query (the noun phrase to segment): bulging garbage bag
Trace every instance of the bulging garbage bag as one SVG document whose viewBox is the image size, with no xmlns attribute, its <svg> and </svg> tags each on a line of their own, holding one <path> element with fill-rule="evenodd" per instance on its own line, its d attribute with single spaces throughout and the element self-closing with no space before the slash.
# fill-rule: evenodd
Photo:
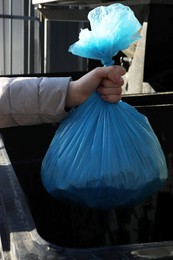
<svg viewBox="0 0 173 260">
<path fill-rule="evenodd" d="M 106 210 L 116 208 L 133 206 L 143 201 L 161 188 L 167 177 L 167 169 L 166 160 L 158 139 L 153 130 L 146 116 L 140 113 L 133 107 L 125 102 L 120 101 L 116 104 L 109 103 L 101 99 L 99 95 L 95 92 L 88 100 L 71 112 L 67 118 L 63 120 L 57 130 L 43 161 L 41 174 L 44 187 L 54 197 L 61 200 L 72 201 L 88 207 Z M 107 7 L 98 7 L 92 10 L 88 15 L 91 25 L 91 32 L 87 29 L 85 33 L 81 35 L 79 41 L 72 45 L 69 50 L 74 54 L 87 58 L 100 59 L 105 66 L 112 65 L 112 57 L 120 50 L 128 47 L 131 43 L 139 38 L 138 32 L 140 25 L 130 8 L 120 4 L 114 4 Z"/>
</svg>

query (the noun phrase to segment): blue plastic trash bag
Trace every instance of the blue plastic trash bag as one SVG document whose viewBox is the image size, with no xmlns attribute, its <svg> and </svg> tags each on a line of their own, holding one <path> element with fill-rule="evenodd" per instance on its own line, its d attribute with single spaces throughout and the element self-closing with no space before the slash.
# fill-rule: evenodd
<svg viewBox="0 0 173 260">
<path fill-rule="evenodd" d="M 82 57 L 98 60 L 101 60 L 102 64 L 106 66 L 113 65 L 114 61 L 112 59 L 118 52 L 118 51 L 127 49 L 132 43 L 140 38 L 138 32 L 141 27 L 141 25 L 130 8 L 121 4 L 113 4 L 107 7 L 98 7 L 89 12 L 88 17 L 90 22 L 91 30 L 85 29 L 81 30 L 79 37 L 79 41 L 72 45 L 68 50 L 73 53 Z"/>
<path fill-rule="evenodd" d="M 60 125 L 49 147 L 42 164 L 42 178 L 43 184 L 47 191 L 54 197 L 58 199 L 72 201 L 88 207 L 106 210 L 116 208 L 133 206 L 143 201 L 161 188 L 167 177 L 167 169 L 165 157 L 158 140 L 149 123 L 147 118 L 125 102 L 119 101 L 116 105 L 106 102 L 95 92 L 88 100 L 75 109 Z M 98 7 L 92 10 L 88 15 L 91 25 L 91 31 L 84 30 L 78 41 L 70 47 L 70 51 L 75 54 L 88 58 L 100 59 L 104 65 L 108 65 L 112 64 L 112 58 L 119 50 L 127 48 L 131 43 L 139 38 L 138 31 L 140 26 L 131 9 L 120 4 L 114 4 L 107 7 Z"/>
</svg>

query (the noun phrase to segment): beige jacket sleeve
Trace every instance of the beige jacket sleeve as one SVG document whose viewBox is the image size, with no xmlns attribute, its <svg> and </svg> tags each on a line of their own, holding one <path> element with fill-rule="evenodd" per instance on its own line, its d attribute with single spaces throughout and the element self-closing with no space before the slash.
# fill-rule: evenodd
<svg viewBox="0 0 173 260">
<path fill-rule="evenodd" d="M 59 122 L 69 114 L 65 110 L 65 102 L 68 86 L 71 79 L 70 77 L 60 78 L 45 78 L 47 77 L 39 78 L 25 78 L 20 77 L 14 78 L 0 77 L 0 128 L 23 125 L 32 125 L 44 123 L 54 123 Z"/>
</svg>

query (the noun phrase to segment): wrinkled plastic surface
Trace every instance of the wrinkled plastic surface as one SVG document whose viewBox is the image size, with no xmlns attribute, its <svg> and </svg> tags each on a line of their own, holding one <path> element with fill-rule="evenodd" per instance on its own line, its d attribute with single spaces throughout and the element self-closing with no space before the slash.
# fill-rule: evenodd
<svg viewBox="0 0 173 260">
<path fill-rule="evenodd" d="M 145 199 L 160 189 L 167 177 L 167 169 L 165 157 L 158 140 L 149 123 L 146 117 L 140 113 L 133 107 L 122 101 L 115 104 L 111 104 L 102 100 L 98 94 L 94 93 L 88 100 L 69 115 L 61 124 L 54 137 L 42 163 L 42 178 L 43 184 L 47 191 L 53 196 L 58 199 L 64 199 L 73 201 L 89 207 L 107 210 L 114 208 L 133 206 Z M 114 54 L 122 47 L 127 48 L 130 43 L 140 37 L 135 33 L 139 26 L 138 22 L 129 8 L 119 4 L 115 4 L 108 7 L 100 7 L 93 10 L 89 14 L 93 31 L 91 37 L 89 32 L 81 39 L 82 43 L 78 42 L 69 49 L 79 55 L 91 58 L 100 57 L 104 65 L 111 64 L 110 57 Z M 112 26 L 118 24 L 113 38 L 111 31 L 105 29 L 110 26 L 106 18 L 111 12 Z M 98 26 L 102 32 L 102 35 L 98 34 Z"/>
<path fill-rule="evenodd" d="M 98 97 L 96 92 L 89 100 L 75 110 L 67 119 L 62 122 L 53 139 L 43 163 L 42 172 L 42 178 L 45 188 L 55 197 L 61 199 L 69 199 L 94 208 L 108 209 L 125 206 L 132 206 L 144 199 L 160 188 L 167 175 L 165 159 L 159 143 L 146 117 L 125 102 L 120 101 L 117 105 L 109 104 Z"/>
<path fill-rule="evenodd" d="M 106 66 L 113 65 L 114 61 L 111 59 L 121 50 L 127 49 L 132 43 L 140 38 L 138 32 L 141 27 L 141 25 L 135 16 L 133 11 L 127 6 L 120 4 L 113 4 L 106 7 L 104 6 L 98 7 L 89 12 L 88 17 L 90 22 L 91 30 L 86 29 L 82 29 L 79 35 L 79 41 L 70 46 L 69 51 L 76 55 L 83 57 L 92 59 L 101 60 L 102 64 Z"/>
</svg>

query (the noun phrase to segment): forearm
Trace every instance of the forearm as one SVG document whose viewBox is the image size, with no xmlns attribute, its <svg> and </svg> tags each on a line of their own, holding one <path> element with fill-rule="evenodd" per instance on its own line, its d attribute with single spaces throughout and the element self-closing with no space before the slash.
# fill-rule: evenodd
<svg viewBox="0 0 173 260">
<path fill-rule="evenodd" d="M 54 123 L 59 122 L 68 115 L 65 109 L 65 104 L 68 87 L 71 78 L 5 78 L 0 78 L 0 128 L 22 125 L 31 125 L 45 123 Z"/>
</svg>

